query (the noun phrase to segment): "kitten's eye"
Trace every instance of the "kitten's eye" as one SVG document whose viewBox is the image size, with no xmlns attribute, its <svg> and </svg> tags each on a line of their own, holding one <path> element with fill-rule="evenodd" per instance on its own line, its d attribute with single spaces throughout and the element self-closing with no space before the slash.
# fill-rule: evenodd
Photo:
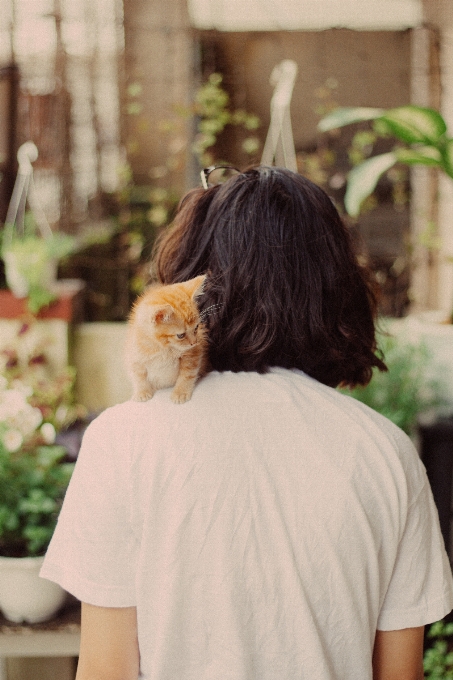
<svg viewBox="0 0 453 680">
<path fill-rule="evenodd" d="M 183 339 L 186 335 L 185 331 L 184 333 L 178 334 L 175 336 L 179 339 Z"/>
</svg>

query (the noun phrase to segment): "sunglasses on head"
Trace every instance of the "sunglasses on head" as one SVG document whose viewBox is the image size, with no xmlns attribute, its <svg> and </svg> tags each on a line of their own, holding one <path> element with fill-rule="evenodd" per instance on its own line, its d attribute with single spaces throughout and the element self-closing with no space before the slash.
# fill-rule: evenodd
<svg viewBox="0 0 453 680">
<path fill-rule="evenodd" d="M 200 174 L 201 176 L 201 181 L 202 185 L 205 190 L 211 187 L 224 183 L 234 176 L 241 174 L 240 170 L 232 166 L 211 166 L 203 169 Z"/>
</svg>

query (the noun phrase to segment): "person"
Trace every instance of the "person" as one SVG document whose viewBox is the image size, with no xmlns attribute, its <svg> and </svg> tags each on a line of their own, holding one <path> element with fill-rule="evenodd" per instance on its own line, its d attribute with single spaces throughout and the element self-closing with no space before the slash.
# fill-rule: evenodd
<svg viewBox="0 0 453 680">
<path fill-rule="evenodd" d="M 128 402 L 108 408 L 89 426 L 41 575 L 57 582 L 82 601 L 82 635 L 77 680 L 257 680 L 421 680 L 424 625 L 444 617 L 453 607 L 452 577 L 426 472 L 409 438 L 390 421 L 334 387 L 368 383 L 373 367 L 386 370 L 376 345 L 374 321 L 376 304 L 369 276 L 356 260 L 348 231 L 329 197 L 312 182 L 284 168 L 258 167 L 239 172 L 220 185 L 210 181 L 210 168 L 205 173 L 205 188 L 193 189 L 182 202 L 172 228 L 160 241 L 154 262 L 162 283 L 179 282 L 207 272 L 207 282 L 200 301 L 209 329 L 209 357 L 212 369 L 198 384 L 189 403 L 174 406 L 168 390 L 158 391 L 149 402 Z"/>
</svg>

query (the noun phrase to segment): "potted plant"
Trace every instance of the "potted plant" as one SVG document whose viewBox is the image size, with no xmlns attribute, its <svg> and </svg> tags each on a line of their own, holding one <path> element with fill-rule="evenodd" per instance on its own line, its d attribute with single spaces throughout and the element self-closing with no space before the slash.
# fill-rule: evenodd
<svg viewBox="0 0 453 680">
<path fill-rule="evenodd" d="M 345 197 L 345 207 L 350 216 L 357 217 L 365 200 L 374 190 L 380 177 L 397 163 L 409 166 L 420 165 L 436 168 L 453 180 L 453 140 L 448 131 L 446 122 L 439 112 L 430 108 L 408 105 L 390 109 L 352 107 L 336 108 L 321 119 L 319 129 L 324 132 L 355 123 L 371 121 L 378 136 L 393 136 L 399 141 L 391 151 L 368 158 L 354 167 L 348 175 L 347 187 Z M 453 314 L 448 315 L 443 309 L 418 314 L 416 318 L 408 318 L 411 333 L 426 342 L 437 362 L 444 370 L 446 382 L 453 377 L 453 356 L 451 351 Z M 453 400 L 453 391 L 449 397 Z"/>
<path fill-rule="evenodd" d="M 444 386 L 436 374 L 432 375 L 431 355 L 427 346 L 422 342 L 415 344 L 402 337 L 398 338 L 382 332 L 378 337 L 378 344 L 388 367 L 388 372 L 375 371 L 371 382 L 365 387 L 360 386 L 351 390 L 341 389 L 361 401 L 388 418 L 409 435 L 414 436 L 420 419 L 428 421 L 432 419 L 434 411 L 445 405 Z"/>
<path fill-rule="evenodd" d="M 65 600 L 65 593 L 61 588 L 37 577 L 43 557 L 53 533 L 64 495 L 72 473 L 73 463 L 66 460 L 66 449 L 55 444 L 56 434 L 74 420 L 85 415 L 84 410 L 75 404 L 73 395 L 74 373 L 71 367 L 52 375 L 44 350 L 48 339 L 40 334 L 36 327 L 25 324 L 20 328 L 16 341 L 0 350 L 1 373 L 0 382 L 0 608 L 7 619 L 33 623 L 50 618 Z"/>
<path fill-rule="evenodd" d="M 41 308 L 48 305 L 56 299 L 55 283 L 57 278 L 57 268 L 60 261 L 74 251 L 76 246 L 75 238 L 59 232 L 51 232 L 44 237 L 37 231 L 37 226 L 31 212 L 25 215 L 23 231 L 20 235 L 12 224 L 5 224 L 2 235 L 1 256 L 5 264 L 5 274 L 8 287 L 15 296 L 19 298 L 28 297 L 28 309 L 34 314 L 38 313 Z"/>
<path fill-rule="evenodd" d="M 334 110 L 321 119 L 318 125 L 319 130 L 324 132 L 355 123 L 366 121 L 373 121 L 375 132 L 381 136 L 394 136 L 401 144 L 396 146 L 392 151 L 369 158 L 359 164 L 349 173 L 345 201 L 345 207 L 350 216 L 357 217 L 363 202 L 374 190 L 380 177 L 398 162 L 407 165 L 423 165 L 437 168 L 453 179 L 453 140 L 448 133 L 446 122 L 438 111 L 430 108 L 408 105 L 386 110 L 378 108 L 352 107 L 341 107 Z"/>
<path fill-rule="evenodd" d="M 54 289 L 56 279 L 58 262 L 75 249 L 76 241 L 73 237 L 52 230 L 40 205 L 34 183 L 32 162 L 38 159 L 38 150 L 34 142 L 28 141 L 21 145 L 17 154 L 19 167 L 2 234 L 0 254 L 5 264 L 5 273 L 7 285 L 16 297 L 21 298 L 27 297 L 30 311 L 35 314 L 43 307 L 49 305 L 57 296 Z M 27 214 L 26 210 L 27 202 L 30 209 Z"/>
</svg>

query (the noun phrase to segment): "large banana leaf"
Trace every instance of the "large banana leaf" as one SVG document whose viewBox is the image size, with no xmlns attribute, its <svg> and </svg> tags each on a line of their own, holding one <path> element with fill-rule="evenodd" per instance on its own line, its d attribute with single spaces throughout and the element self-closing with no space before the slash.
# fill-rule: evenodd
<svg viewBox="0 0 453 680">
<path fill-rule="evenodd" d="M 325 116 L 318 124 L 318 129 L 323 132 L 345 126 L 354 123 L 378 119 L 381 126 L 383 125 L 387 131 L 408 144 L 418 143 L 437 144 L 447 129 L 444 119 L 436 110 L 412 105 L 408 105 L 386 110 L 379 108 L 357 107 L 340 107 Z"/>
<path fill-rule="evenodd" d="M 380 176 L 398 161 L 408 165 L 418 164 L 442 168 L 453 179 L 453 140 L 446 137 L 447 127 L 445 121 L 438 111 L 430 108 L 409 105 L 386 110 L 377 108 L 355 107 L 345 107 L 336 109 L 322 119 L 318 125 L 318 129 L 323 132 L 358 122 L 376 120 L 375 127 L 378 133 L 389 133 L 408 145 L 408 148 L 397 148 L 391 152 L 370 158 L 353 169 L 348 176 L 348 183 L 345 199 L 346 210 L 352 216 L 358 216 L 362 202 L 374 191 Z"/>
<path fill-rule="evenodd" d="M 393 166 L 398 160 L 395 152 L 390 152 L 370 158 L 354 168 L 348 175 L 348 180 L 347 189 L 345 197 L 345 206 L 347 211 L 351 216 L 356 217 L 359 215 L 361 204 L 374 190 L 381 175 Z"/>
<path fill-rule="evenodd" d="M 443 118 L 438 112 L 433 109 L 409 105 L 387 110 L 379 119 L 380 124 L 384 123 L 389 132 L 402 141 L 408 144 L 415 144 L 419 143 L 428 144 L 437 144 L 448 128 Z"/>
<path fill-rule="evenodd" d="M 357 107 L 340 107 L 325 116 L 318 124 L 318 129 L 323 132 L 345 126 L 354 123 L 369 120 L 373 120 L 380 117 L 385 113 L 384 109 L 377 108 Z"/>
</svg>

